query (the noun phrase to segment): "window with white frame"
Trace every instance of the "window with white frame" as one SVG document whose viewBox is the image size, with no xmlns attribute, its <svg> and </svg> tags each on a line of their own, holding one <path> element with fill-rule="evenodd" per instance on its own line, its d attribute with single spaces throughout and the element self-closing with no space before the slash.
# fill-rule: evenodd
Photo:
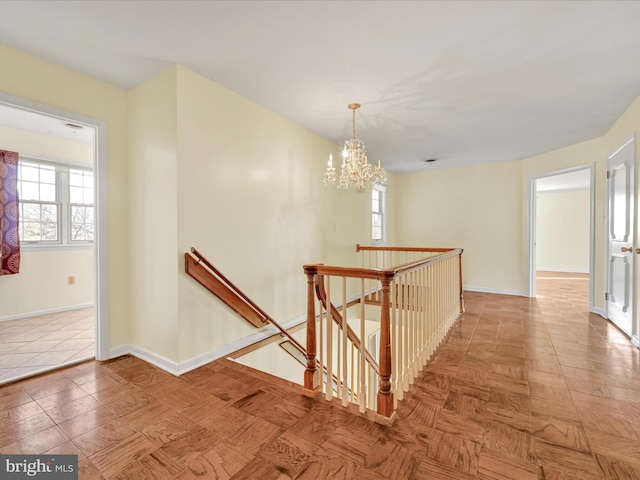
<svg viewBox="0 0 640 480">
<path fill-rule="evenodd" d="M 73 168 L 69 168 L 69 200 L 70 222 L 70 241 L 93 241 L 94 237 L 94 179 L 92 171 Z"/>
<path fill-rule="evenodd" d="M 371 220 L 372 230 L 371 239 L 372 237 L 372 243 L 383 243 L 385 240 L 385 203 L 386 189 L 384 185 L 374 184 L 372 188 L 372 216 Z"/>
<path fill-rule="evenodd" d="M 91 170 L 73 166 L 52 163 L 24 158 L 19 160 L 18 181 L 18 188 L 20 212 L 19 235 L 23 245 L 35 244 L 44 245 L 67 245 L 93 242 L 94 236 L 94 176 Z"/>
</svg>

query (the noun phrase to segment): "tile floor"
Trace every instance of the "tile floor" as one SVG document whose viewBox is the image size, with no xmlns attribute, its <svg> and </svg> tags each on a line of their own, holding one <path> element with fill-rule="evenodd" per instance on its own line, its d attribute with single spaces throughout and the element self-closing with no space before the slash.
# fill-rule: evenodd
<svg viewBox="0 0 640 480">
<path fill-rule="evenodd" d="M 134 357 L 123 357 L 107 362 L 92 361 L 0 387 L 0 453 L 63 453 L 79 455 L 80 479 L 124 479 L 342 480 L 459 480 L 478 479 L 547 480 L 640 479 L 640 350 L 606 320 L 587 311 L 587 282 L 574 276 L 560 280 L 540 279 L 537 299 L 466 292 L 467 310 L 432 357 L 401 404 L 393 427 L 381 426 L 335 402 L 302 397 L 299 386 L 227 360 L 216 361 L 176 378 Z"/>
<path fill-rule="evenodd" d="M 95 354 L 94 337 L 94 311 L 92 307 L 56 313 L 16 320 L 0 322 L 0 384 L 50 369 L 58 366 L 92 358 Z"/>
</svg>

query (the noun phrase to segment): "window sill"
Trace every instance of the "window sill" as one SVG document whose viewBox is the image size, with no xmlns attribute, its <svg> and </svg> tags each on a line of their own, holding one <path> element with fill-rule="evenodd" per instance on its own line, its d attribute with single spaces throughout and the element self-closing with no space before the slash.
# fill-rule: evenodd
<svg viewBox="0 0 640 480">
<path fill-rule="evenodd" d="M 42 252 L 47 251 L 55 251 L 78 250 L 90 250 L 94 249 L 94 244 L 92 243 L 87 244 L 83 243 L 79 244 L 40 244 L 34 243 L 20 242 L 20 247 L 22 251 Z"/>
</svg>

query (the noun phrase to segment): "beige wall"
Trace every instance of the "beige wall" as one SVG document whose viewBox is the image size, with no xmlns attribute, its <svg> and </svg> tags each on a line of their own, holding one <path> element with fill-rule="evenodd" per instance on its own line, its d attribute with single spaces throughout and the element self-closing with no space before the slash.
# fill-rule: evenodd
<svg viewBox="0 0 640 480">
<path fill-rule="evenodd" d="M 178 65 L 129 92 L 0 45 L 3 73 L 0 77 L 0 92 L 100 119 L 107 124 L 107 159 L 109 308 L 111 347 L 136 342 L 162 356 L 180 362 L 244 335 L 243 327 L 228 326 L 243 323 L 182 273 L 182 254 L 193 244 L 209 257 L 217 266 L 279 321 L 304 313 L 304 262 L 353 263 L 353 244 L 369 242 L 369 196 L 323 187 L 322 178 L 327 152 L 340 148 L 285 119 Z M 464 285 L 477 289 L 524 293 L 527 287 L 528 186 L 530 177 L 579 165 L 595 163 L 595 246 L 594 291 L 596 306 L 602 307 L 604 288 L 604 199 L 606 157 L 640 128 L 640 104 L 638 99 L 603 137 L 523 160 L 392 176 L 389 182 L 389 244 L 464 247 Z"/>
<path fill-rule="evenodd" d="M 429 246 L 452 246 L 464 248 L 463 263 L 463 283 L 467 289 L 528 295 L 528 274 L 529 182 L 532 177 L 573 167 L 595 163 L 595 235 L 594 242 L 596 263 L 594 273 L 595 306 L 602 309 L 604 292 L 604 215 L 607 145 L 606 138 L 596 139 L 522 160 L 401 175 L 396 178 L 396 203 L 395 216 L 400 219 L 397 228 L 398 242 Z"/>
<path fill-rule="evenodd" d="M 170 359 L 178 360 L 178 313 L 177 296 L 178 260 L 176 255 L 177 243 L 177 205 L 178 197 L 176 177 L 178 165 L 177 148 L 176 89 L 176 67 L 172 67 L 129 92 L 128 98 L 130 207 L 129 213 L 130 271 L 130 289 L 131 343 Z"/>
<path fill-rule="evenodd" d="M 436 247 L 460 247 L 464 249 L 463 260 L 463 282 L 466 289 L 487 290 L 521 294 L 525 291 L 525 277 L 522 264 L 523 248 L 520 241 L 522 218 L 522 162 L 504 162 L 478 166 L 435 170 L 420 173 L 397 175 L 395 179 L 395 205 L 394 214 L 397 218 L 396 231 L 398 242 L 404 245 Z"/>
<path fill-rule="evenodd" d="M 590 225 L 590 190 L 575 190 L 573 191 L 557 191 L 541 192 L 537 193 L 536 212 L 536 270 L 589 273 Z"/>
<path fill-rule="evenodd" d="M 608 156 L 640 130 L 640 98 L 634 102 L 604 136 L 518 161 L 402 175 L 397 176 L 395 216 L 400 219 L 396 230 L 398 243 L 429 245 L 444 243 L 464 248 L 464 282 L 466 287 L 526 294 L 528 285 L 529 184 L 532 177 L 579 166 L 594 164 L 594 259 L 593 284 L 594 308 L 604 313 L 604 301 L 606 270 L 606 226 L 606 172 Z M 636 169 L 636 192 L 640 183 L 640 169 Z M 515 205 L 521 209 L 518 215 L 509 208 Z M 636 162 L 640 156 L 640 147 L 636 142 Z M 640 269 L 636 269 L 639 277 L 636 285 L 640 286 Z M 507 185 L 503 182 L 520 183 Z M 403 212 L 411 212 L 406 217 Z"/>
<path fill-rule="evenodd" d="M 0 318 L 14 318 L 18 316 L 85 305 L 93 303 L 95 294 L 95 285 L 93 248 L 79 247 L 66 247 L 62 248 L 50 247 L 40 248 L 23 247 L 21 253 L 21 271 L 19 275 L 13 275 L 0 278 L 0 289 L 2 296 L 0 303 Z M 18 152 L 22 157 L 29 156 L 44 160 L 55 161 L 90 167 L 93 167 L 93 145 L 17 129 L 0 126 L 0 149 Z M 69 285 L 68 276 L 75 276 L 75 284 Z"/>
<path fill-rule="evenodd" d="M 594 191 L 594 235 L 593 239 L 594 257 L 594 266 L 592 274 L 593 282 L 593 297 L 594 307 L 600 311 L 604 310 L 605 276 L 605 244 L 604 240 L 606 232 L 604 223 L 606 199 L 606 159 L 610 153 L 605 136 L 594 139 L 526 159 L 523 162 L 522 192 L 523 202 L 523 219 L 521 239 L 525 253 L 527 249 L 528 233 L 529 182 L 532 177 L 569 168 L 594 164 L 594 178 L 592 187 Z M 525 255 L 522 260 L 526 270 L 529 258 Z"/>
<path fill-rule="evenodd" d="M 21 256 L 20 274 L 0 278 L 0 286 L 2 293 L 0 297 L 0 317 L 16 318 L 29 314 L 61 310 L 70 307 L 86 306 L 94 301 L 94 262 L 93 249 L 34 250 L 22 249 Z M 75 285 L 68 285 L 68 276 L 75 276 Z"/>
<path fill-rule="evenodd" d="M 183 67 L 175 66 L 136 88 L 129 93 L 129 155 L 131 182 L 131 296 L 132 342 L 176 363 L 186 361 L 248 335 L 255 330 L 184 273 L 183 255 L 194 245 L 234 283 L 267 312 L 281 322 L 304 315 L 306 307 L 306 279 L 302 270 L 302 264 L 318 262 L 352 264 L 355 258 L 355 244 L 369 242 L 369 195 L 341 191 L 321 185 L 327 154 L 337 146 L 286 119 Z"/>
<path fill-rule="evenodd" d="M 301 267 L 307 262 L 352 263 L 355 244 L 368 242 L 370 201 L 368 195 L 339 191 L 321 184 L 327 155 L 337 146 L 288 120 L 183 67 L 178 67 L 178 247 L 175 254 L 181 261 L 179 281 L 180 357 L 182 361 L 228 343 L 251 332 L 251 328 L 183 272 L 182 255 L 193 246 L 199 250 L 235 284 L 276 320 L 282 322 L 304 314 L 306 307 L 306 280 Z"/>
<path fill-rule="evenodd" d="M 7 127 L 0 125 L 0 143 L 3 149 L 19 152 L 21 156 L 25 156 L 43 160 L 47 160 L 62 163 L 92 168 L 94 159 L 93 144 L 54 137 L 38 133 Z"/>
<path fill-rule="evenodd" d="M 2 68 L 0 79 L 0 92 L 105 121 L 107 126 L 107 170 L 108 180 L 106 184 L 108 200 L 108 241 L 109 259 L 108 264 L 109 278 L 108 282 L 109 292 L 110 342 L 112 346 L 129 342 L 129 264 L 127 227 L 128 223 L 128 198 L 126 92 L 120 89 L 0 44 L 0 61 Z M 0 284 L 7 279 L 1 278 Z"/>
</svg>

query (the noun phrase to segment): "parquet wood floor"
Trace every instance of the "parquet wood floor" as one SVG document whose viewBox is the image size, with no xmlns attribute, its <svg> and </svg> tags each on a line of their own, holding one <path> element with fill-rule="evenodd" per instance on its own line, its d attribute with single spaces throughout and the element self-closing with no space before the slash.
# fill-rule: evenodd
<svg viewBox="0 0 640 480">
<path fill-rule="evenodd" d="M 408 393 L 393 427 L 382 426 L 333 402 L 300 396 L 300 387 L 227 360 L 219 360 L 177 378 L 131 356 L 107 362 L 90 362 L 0 387 L 0 453 L 78 453 L 81 479 L 278 479 L 356 479 L 360 480 L 407 479 L 455 480 L 476 479 L 550 480 L 555 479 L 640 479 L 640 352 L 613 326 L 598 316 L 587 312 L 585 280 L 568 278 L 561 280 L 539 279 L 537 299 L 474 293 L 466 293 L 466 311 Z"/>
</svg>

